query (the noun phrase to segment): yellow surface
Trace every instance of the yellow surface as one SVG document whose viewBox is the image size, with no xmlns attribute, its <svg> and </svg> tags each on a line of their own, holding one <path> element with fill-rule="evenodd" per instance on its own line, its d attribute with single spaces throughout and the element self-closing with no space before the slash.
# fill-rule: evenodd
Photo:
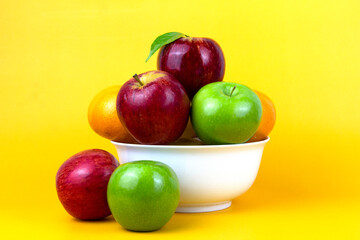
<svg viewBox="0 0 360 240">
<path fill-rule="evenodd" d="M 335 239 L 360 239 L 360 149 L 359 145 L 360 133 L 360 0 L 328 1 L 324 0 L 302 1 L 295 0 L 251 1 L 101 1 L 97 0 L 77 1 L 22 1 L 0 1 L 0 131 L 1 135 L 0 188 L 0 234 L 5 235 L 2 239 L 110 239 L 166 239 Z M 87 108 L 92 98 L 102 89 L 108 86 L 121 84 L 133 75 L 156 68 L 156 56 L 145 64 L 151 43 L 158 35 L 169 31 L 180 31 L 191 36 L 208 37 L 215 39 L 223 49 L 226 60 L 225 81 L 241 83 L 263 92 L 271 97 L 277 108 L 277 122 L 265 151 L 257 180 L 248 192 L 235 200 L 231 209 L 214 213 L 198 214 L 176 214 L 162 230 L 152 233 L 134 233 L 125 231 L 112 219 L 100 222 L 80 222 L 73 219 L 63 210 L 57 198 L 55 188 L 55 175 L 62 162 L 78 151 L 91 148 L 102 148 L 115 154 L 115 149 L 108 140 L 101 138 L 91 130 L 87 122 Z"/>
</svg>

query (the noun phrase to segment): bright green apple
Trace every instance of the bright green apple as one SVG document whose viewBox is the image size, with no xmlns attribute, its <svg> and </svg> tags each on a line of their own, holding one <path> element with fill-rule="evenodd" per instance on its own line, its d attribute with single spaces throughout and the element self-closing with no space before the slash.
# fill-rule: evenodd
<svg viewBox="0 0 360 240">
<path fill-rule="evenodd" d="M 159 229 L 168 222 L 176 210 L 179 200 L 180 194 L 178 178 L 173 170 L 165 164 L 158 162 L 145 160 L 126 163 L 118 167 L 113 173 L 108 183 L 107 196 L 109 206 L 115 220 L 126 229 L 134 231 L 153 231 Z"/>
<path fill-rule="evenodd" d="M 256 131 L 260 123 L 262 112 L 261 102 L 257 95 L 252 90 L 245 86 L 240 84 L 227 82 L 215 82 L 204 86 L 197 92 L 192 101 L 191 120 L 193 127 L 198 137 L 207 144 L 221 144 L 242 143 L 247 141 Z"/>
</svg>

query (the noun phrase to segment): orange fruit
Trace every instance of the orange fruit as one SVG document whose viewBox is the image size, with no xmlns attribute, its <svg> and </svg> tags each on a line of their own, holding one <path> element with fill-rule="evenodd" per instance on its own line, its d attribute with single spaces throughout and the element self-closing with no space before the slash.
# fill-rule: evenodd
<svg viewBox="0 0 360 240">
<path fill-rule="evenodd" d="M 272 130 L 275 124 L 276 118 L 276 114 L 275 107 L 273 103 L 269 97 L 262 93 L 258 91 L 254 90 L 255 94 L 256 93 L 260 100 L 262 105 L 262 116 L 259 127 L 258 128 L 254 135 L 248 140 L 248 142 L 252 142 L 264 140 L 269 134 Z"/>
<path fill-rule="evenodd" d="M 121 87 L 122 86 L 112 86 L 103 90 L 96 95 L 93 99 L 89 106 L 88 111 L 88 121 L 91 127 L 95 132 L 101 136 L 110 140 L 118 142 L 131 143 L 136 143 L 136 140 L 129 134 L 127 130 L 122 124 L 119 119 L 117 114 L 116 105 L 117 95 Z"/>
</svg>

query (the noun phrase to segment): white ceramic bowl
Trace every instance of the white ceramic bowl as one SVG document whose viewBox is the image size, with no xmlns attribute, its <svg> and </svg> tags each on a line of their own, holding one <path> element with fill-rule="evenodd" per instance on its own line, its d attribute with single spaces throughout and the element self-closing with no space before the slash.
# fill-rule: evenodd
<svg viewBox="0 0 360 240">
<path fill-rule="evenodd" d="M 131 144 L 112 142 L 115 146 L 118 154 L 119 160 L 121 164 L 139 160 L 152 160 L 162 162 L 171 167 L 176 173 L 178 177 L 180 185 L 180 201 L 176 212 L 206 212 L 224 209 L 230 207 L 232 199 L 236 198 L 248 190 L 253 183 L 257 175 L 264 147 L 269 140 L 269 138 L 262 141 L 249 143 L 224 145 L 151 145 Z"/>
</svg>

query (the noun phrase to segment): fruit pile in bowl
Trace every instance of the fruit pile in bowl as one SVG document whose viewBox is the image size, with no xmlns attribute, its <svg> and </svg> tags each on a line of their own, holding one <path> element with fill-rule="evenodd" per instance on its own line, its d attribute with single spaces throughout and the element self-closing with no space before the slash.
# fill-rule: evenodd
<svg viewBox="0 0 360 240">
<path fill-rule="evenodd" d="M 241 84 L 223 81 L 225 70 L 225 62 L 224 55 L 220 47 L 214 40 L 207 38 L 193 38 L 181 33 L 171 32 L 160 36 L 153 42 L 148 59 L 159 49 L 157 70 L 136 74 L 121 86 L 113 86 L 105 89 L 95 96 L 88 109 L 88 118 L 91 128 L 101 136 L 110 140 L 116 148 L 119 158 L 119 162 L 110 154 L 102 150 L 89 150 L 76 154 L 66 161 L 59 169 L 56 180 L 59 199 L 65 208 L 72 216 L 82 219 L 96 219 L 107 216 L 111 213 L 124 228 L 136 231 L 152 231 L 160 228 L 170 219 L 174 212 L 206 212 L 219 210 L 229 207 L 233 199 L 239 196 L 251 187 L 257 175 L 264 147 L 275 124 L 275 107 L 268 96 Z"/>
</svg>

